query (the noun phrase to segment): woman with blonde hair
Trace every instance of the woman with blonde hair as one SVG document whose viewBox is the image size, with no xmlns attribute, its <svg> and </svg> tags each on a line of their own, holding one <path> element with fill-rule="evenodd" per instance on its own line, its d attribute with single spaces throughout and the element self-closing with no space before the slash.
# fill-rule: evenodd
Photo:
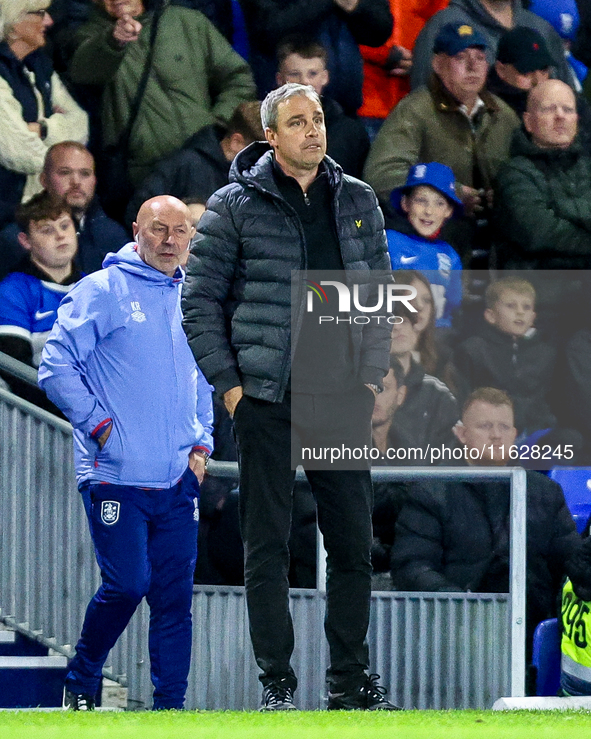
<svg viewBox="0 0 591 739">
<path fill-rule="evenodd" d="M 42 189 L 38 177 L 42 169 L 46 153 L 51 145 L 66 140 L 73 140 L 86 144 L 88 137 L 88 117 L 72 98 L 53 69 L 51 61 L 43 51 L 46 32 L 53 22 L 47 10 L 51 0 L 0 0 L 0 134 L 0 228 L 12 220 L 16 206 Z"/>
</svg>

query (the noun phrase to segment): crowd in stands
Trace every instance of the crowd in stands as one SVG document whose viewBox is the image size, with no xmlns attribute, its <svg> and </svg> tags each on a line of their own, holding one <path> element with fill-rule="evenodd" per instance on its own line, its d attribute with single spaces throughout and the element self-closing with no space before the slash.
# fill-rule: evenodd
<svg viewBox="0 0 591 739">
<path fill-rule="evenodd" d="M 499 449 L 502 444 L 549 445 L 552 464 L 589 464 L 591 453 L 591 127 L 591 10 L 580 0 L 99 0 L 0 0 L 0 350 L 34 367 L 62 297 L 78 279 L 101 268 L 103 258 L 131 240 L 131 227 L 141 203 L 155 195 L 172 194 L 189 205 L 196 225 L 212 194 L 231 180 L 233 160 L 242 150 L 263 138 L 259 102 L 268 91 L 289 81 L 311 85 L 323 99 L 329 154 L 346 172 L 371 184 L 381 203 L 395 281 L 416 287 L 415 313 L 402 309 L 392 335 L 391 367 L 374 409 L 374 445 L 380 451 L 438 446 Z M 376 487 L 374 567 L 392 573 L 392 587 L 425 590 L 505 590 L 508 576 L 508 487 L 505 483 L 406 485 L 380 484 Z M 559 488 L 528 462 L 528 586 L 534 594 L 527 627 L 552 612 L 575 532 Z M 242 582 L 237 493 L 230 483 L 208 480 L 203 491 L 199 581 L 235 584 Z M 292 544 L 292 585 L 315 586 L 315 510 L 310 492 L 304 484 L 297 488 Z M 236 460 L 230 418 L 217 400 L 215 458 Z M 54 411 L 42 394 L 3 374 L 14 391 Z M 508 464 L 491 453 L 477 464 Z M 400 457 L 385 464 L 414 464 Z"/>
</svg>

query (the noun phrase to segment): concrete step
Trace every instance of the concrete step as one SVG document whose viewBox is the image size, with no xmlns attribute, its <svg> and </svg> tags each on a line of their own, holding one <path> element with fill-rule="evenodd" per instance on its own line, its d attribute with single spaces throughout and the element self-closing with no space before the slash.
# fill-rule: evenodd
<svg viewBox="0 0 591 739">
<path fill-rule="evenodd" d="M 63 656 L 0 656 L 0 708 L 61 707 L 64 680 L 67 672 L 67 658 Z"/>
<path fill-rule="evenodd" d="M 0 656 L 48 656 L 48 649 L 41 644 L 20 634 L 10 630 L 0 631 Z"/>
</svg>

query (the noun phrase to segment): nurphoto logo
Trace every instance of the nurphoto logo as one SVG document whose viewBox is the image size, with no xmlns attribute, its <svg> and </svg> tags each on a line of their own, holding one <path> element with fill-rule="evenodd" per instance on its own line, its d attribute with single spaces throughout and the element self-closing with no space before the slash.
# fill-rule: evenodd
<svg viewBox="0 0 591 739">
<path fill-rule="evenodd" d="M 372 317 L 378 321 L 383 318 L 390 324 L 401 323 L 403 319 L 395 315 L 395 303 L 402 303 L 411 313 L 416 313 L 418 309 L 410 303 L 417 295 L 417 289 L 413 286 L 394 283 L 378 284 L 376 289 L 371 289 L 371 299 L 374 305 L 364 305 L 361 300 L 359 284 L 354 284 L 352 290 L 342 282 L 334 280 L 322 280 L 318 283 L 306 279 L 307 293 L 306 312 L 314 312 L 314 303 L 319 301 L 321 305 L 329 303 L 329 298 L 324 287 L 331 287 L 337 289 L 338 313 L 380 313 L 380 315 L 371 316 L 355 315 L 352 321 L 356 323 L 369 323 Z M 351 317 L 343 318 L 333 316 L 321 315 L 318 323 L 345 322 L 351 323 Z"/>
</svg>

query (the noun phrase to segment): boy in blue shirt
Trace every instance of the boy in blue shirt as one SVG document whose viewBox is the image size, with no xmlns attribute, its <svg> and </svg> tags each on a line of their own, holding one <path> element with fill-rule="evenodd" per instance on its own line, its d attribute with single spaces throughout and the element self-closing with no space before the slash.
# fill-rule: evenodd
<svg viewBox="0 0 591 739">
<path fill-rule="evenodd" d="M 462 294 L 461 272 L 462 264 L 457 252 L 446 242 L 438 238 L 442 228 L 448 219 L 463 213 L 463 206 L 455 191 L 455 180 L 452 170 L 441 162 L 415 164 L 410 170 L 405 185 L 392 191 L 390 202 L 398 215 L 386 221 L 386 232 L 392 269 L 415 269 L 425 274 L 431 284 L 436 314 L 436 327 L 451 327 L 453 312 L 460 306 Z"/>
</svg>

